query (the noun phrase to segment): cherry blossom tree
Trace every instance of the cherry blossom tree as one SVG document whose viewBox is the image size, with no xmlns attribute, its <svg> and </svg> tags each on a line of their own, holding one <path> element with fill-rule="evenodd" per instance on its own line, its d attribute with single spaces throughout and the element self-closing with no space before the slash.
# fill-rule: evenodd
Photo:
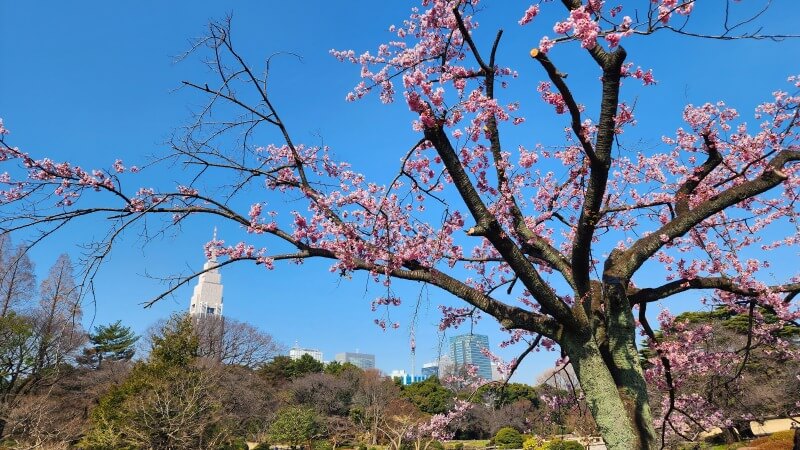
<svg viewBox="0 0 800 450">
<path fill-rule="evenodd" d="M 466 302 L 464 307 L 442 307 L 442 327 L 456 326 L 480 313 L 495 318 L 510 335 L 508 343 L 558 349 L 574 369 L 589 408 L 609 449 L 657 448 L 675 415 L 685 414 L 675 396 L 668 361 L 681 353 L 655 344 L 668 392 L 664 417 L 654 418 L 637 348 L 638 325 L 650 339 L 657 340 L 646 314 L 648 305 L 688 291 L 751 317 L 750 334 L 764 337 L 770 328 L 800 318 L 795 298 L 800 286 L 797 273 L 775 282 L 767 273 L 771 254 L 796 252 L 800 153 L 797 136 L 800 78 L 795 78 L 756 108 L 754 125 L 723 102 L 685 106 L 684 126 L 664 137 L 661 148 L 638 151 L 619 144 L 622 135 L 640 120 L 623 86 L 656 84 L 654 72 L 630 62 L 622 42 L 670 32 L 700 38 L 727 40 L 793 37 L 764 34 L 757 25 L 760 9 L 737 23 L 728 14 L 739 2 L 719 0 L 720 21 L 716 30 L 695 29 L 687 19 L 696 12 L 694 0 L 644 0 L 613 7 L 599 0 L 536 1 L 508 22 L 530 28 L 548 8 L 562 17 L 545 36 L 537 27 L 530 64 L 513 68 L 498 57 L 504 31 L 486 35 L 478 28 L 479 0 L 424 0 L 375 53 L 333 49 L 332 56 L 360 66 L 362 80 L 346 98 L 354 102 L 375 91 L 382 102 L 404 101 L 413 114 L 418 140 L 404 152 L 397 175 L 390 183 L 371 182 L 347 163 L 337 161 L 329 148 L 297 142 L 271 95 L 270 59 L 263 73 L 249 66 L 234 45 L 229 20 L 210 24 L 208 38 L 198 41 L 191 51 L 207 51 L 215 77 L 183 84 L 210 99 L 183 136 L 172 141 L 173 154 L 163 160 L 186 164 L 187 182 L 170 190 L 128 186 L 138 169 L 117 159 L 109 169 L 88 170 L 73 164 L 35 157 L 11 145 L 1 124 L 0 160 L 10 169 L 1 176 L 4 231 L 38 230 L 37 242 L 90 215 L 108 218 L 108 238 L 95 243 L 86 271 L 90 278 L 120 234 L 152 215 L 166 215 L 177 226 L 193 215 L 207 214 L 239 224 L 248 237 L 231 245 L 216 239 L 205 246 L 225 265 L 248 260 L 272 270 L 281 262 L 317 258 L 331 260 L 331 271 L 346 276 L 361 270 L 388 291 L 373 304 L 390 307 L 402 303 L 390 288 L 399 279 L 431 285 Z M 552 126 L 564 130 L 565 141 L 555 145 L 508 141 L 525 121 L 523 99 L 505 99 L 504 88 L 516 82 L 517 70 L 535 70 L 541 78 L 536 95 L 554 110 Z M 583 49 L 586 72 L 597 79 L 597 104 L 582 104 L 559 64 L 561 52 L 571 46 Z M 267 203 L 280 198 L 303 199 L 306 205 L 284 218 Z M 241 208 L 236 200 L 250 186 L 263 190 L 263 200 Z M 201 191 L 199 180 L 220 180 L 218 189 Z M 271 130 L 277 142 L 257 142 L 262 128 Z M 642 275 L 646 265 L 665 271 L 663 276 Z M 191 281 L 189 277 L 176 281 L 164 295 Z M 771 324 L 761 320 L 762 309 L 776 318 Z M 385 319 L 375 319 L 381 327 L 398 326 Z"/>
</svg>

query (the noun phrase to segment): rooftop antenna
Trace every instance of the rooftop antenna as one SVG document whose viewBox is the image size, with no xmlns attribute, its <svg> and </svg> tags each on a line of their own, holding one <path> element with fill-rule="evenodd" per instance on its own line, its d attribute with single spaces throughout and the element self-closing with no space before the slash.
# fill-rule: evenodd
<svg viewBox="0 0 800 450">
<path fill-rule="evenodd" d="M 217 227 L 215 226 L 213 230 L 212 242 L 213 244 L 211 250 L 211 256 L 209 260 L 209 261 L 214 262 L 216 262 L 217 250 Z"/>
</svg>

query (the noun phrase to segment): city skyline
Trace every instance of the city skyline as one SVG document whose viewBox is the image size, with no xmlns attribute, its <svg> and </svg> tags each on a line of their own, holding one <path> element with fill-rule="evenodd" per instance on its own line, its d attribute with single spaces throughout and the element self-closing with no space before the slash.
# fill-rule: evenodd
<svg viewBox="0 0 800 450">
<path fill-rule="evenodd" d="M 364 370 L 377 369 L 383 374 L 392 378 L 400 378 L 404 385 L 421 381 L 433 375 L 440 377 L 451 375 L 459 369 L 457 361 L 464 360 L 463 353 L 466 349 L 461 347 L 458 354 L 453 341 L 470 341 L 467 346 L 471 345 L 471 339 L 481 344 L 470 349 L 465 364 L 471 364 L 476 360 L 480 377 L 489 380 L 500 379 L 496 363 L 490 363 L 488 372 L 485 367 L 488 360 L 481 349 L 488 348 L 488 336 L 468 334 L 450 336 L 450 344 L 448 354 L 439 354 L 434 361 L 425 363 L 417 370 L 415 369 L 416 349 L 416 340 L 409 354 L 411 358 L 411 369 L 408 373 L 404 367 L 381 368 L 376 365 L 376 354 L 360 352 L 336 352 L 333 360 L 325 360 L 323 351 L 315 347 L 301 347 L 297 339 L 286 355 L 295 360 L 307 355 L 320 362 L 327 364 L 333 362 L 350 363 Z M 191 316 L 200 315 L 223 316 L 223 291 L 222 276 L 217 259 L 217 252 L 213 246 L 193 289 L 188 312 Z M 212 236 L 212 242 L 218 242 L 218 231 L 215 225 Z M 491 375 L 486 377 L 487 372 Z"/>
</svg>

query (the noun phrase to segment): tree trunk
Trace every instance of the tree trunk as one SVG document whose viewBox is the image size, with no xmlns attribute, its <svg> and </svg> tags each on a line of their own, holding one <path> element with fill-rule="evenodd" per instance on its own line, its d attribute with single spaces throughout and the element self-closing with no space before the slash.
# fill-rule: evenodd
<svg viewBox="0 0 800 450">
<path fill-rule="evenodd" d="M 651 449 L 655 447 L 652 420 L 649 409 L 640 407 L 642 403 L 647 404 L 646 390 L 643 399 L 638 395 L 631 394 L 639 389 L 632 389 L 628 386 L 618 386 L 611 370 L 604 359 L 594 338 L 586 339 L 569 339 L 564 346 L 575 371 L 589 407 L 601 434 L 609 450 Z M 643 376 L 640 383 L 644 383 Z"/>
<path fill-rule="evenodd" d="M 627 283 L 604 283 L 607 309 L 607 350 L 603 355 L 631 420 L 642 448 L 652 448 L 656 446 L 656 438 L 649 401 L 646 382 L 640 361 L 640 357 L 636 345 L 637 330 L 635 321 L 625 288 Z"/>
<path fill-rule="evenodd" d="M 800 428 L 796 428 L 794 434 L 793 445 L 792 450 L 800 450 Z"/>
</svg>

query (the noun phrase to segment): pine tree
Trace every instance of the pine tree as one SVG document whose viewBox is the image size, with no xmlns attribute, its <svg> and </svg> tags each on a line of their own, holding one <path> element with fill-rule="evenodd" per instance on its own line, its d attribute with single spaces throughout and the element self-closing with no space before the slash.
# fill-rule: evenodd
<svg viewBox="0 0 800 450">
<path fill-rule="evenodd" d="M 132 359 L 135 353 L 135 345 L 139 338 L 130 328 L 122 325 L 120 319 L 116 322 L 106 326 L 102 325 L 95 327 L 94 332 L 89 334 L 89 338 L 90 346 L 84 349 L 83 354 L 79 359 L 80 363 L 94 366 L 99 369 L 103 361 L 126 361 Z"/>
<path fill-rule="evenodd" d="M 205 449 L 214 448 L 224 441 L 227 429 L 222 422 L 221 402 L 215 397 L 211 375 L 208 368 L 201 367 L 198 355 L 199 343 L 191 320 L 185 317 L 175 316 L 167 322 L 161 334 L 153 337 L 153 345 L 148 359 L 135 365 L 126 381 L 105 395 L 91 414 L 92 427 L 80 444 L 81 448 L 94 450 L 147 448 L 155 450 L 181 448 Z"/>
</svg>

